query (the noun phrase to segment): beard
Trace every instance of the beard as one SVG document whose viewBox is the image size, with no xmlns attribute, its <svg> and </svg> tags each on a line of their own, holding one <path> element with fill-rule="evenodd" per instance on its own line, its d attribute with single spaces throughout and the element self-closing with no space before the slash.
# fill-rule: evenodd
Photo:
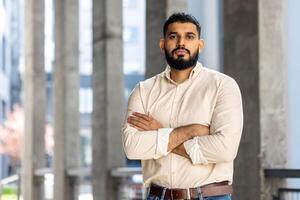
<svg viewBox="0 0 300 200">
<path fill-rule="evenodd" d="M 192 55 L 188 49 L 180 48 L 176 48 L 170 53 L 167 51 L 165 51 L 165 56 L 166 60 L 170 67 L 175 69 L 178 70 L 182 70 L 187 69 L 191 67 L 195 66 L 198 60 L 199 53 L 199 49 L 193 54 Z M 190 55 L 189 59 L 185 60 L 183 56 L 179 56 L 178 58 L 175 58 L 172 56 L 175 51 L 179 49 L 183 49 Z"/>
</svg>

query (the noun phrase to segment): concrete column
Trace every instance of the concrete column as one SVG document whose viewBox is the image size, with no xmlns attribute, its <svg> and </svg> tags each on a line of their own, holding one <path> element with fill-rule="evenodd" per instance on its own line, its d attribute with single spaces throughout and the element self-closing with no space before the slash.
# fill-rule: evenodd
<svg viewBox="0 0 300 200">
<path fill-rule="evenodd" d="M 287 49 L 286 34 L 287 30 L 286 23 L 286 15 L 287 1 L 275 0 L 259 0 L 259 35 L 260 39 L 259 46 L 259 62 L 260 72 L 259 76 L 260 84 L 260 98 L 264 100 L 260 102 L 261 136 L 261 144 L 262 168 L 285 168 L 287 163 L 287 155 L 288 150 L 287 139 L 288 131 L 286 118 L 288 120 L 287 113 Z M 277 190 L 279 186 L 284 187 L 285 182 L 279 180 L 269 179 L 263 179 L 263 187 L 261 191 L 264 199 L 270 199 L 272 193 L 275 194 L 275 190 Z M 277 148 L 273 148 L 275 144 Z"/>
<path fill-rule="evenodd" d="M 80 160 L 79 119 L 79 68 L 78 64 L 79 60 L 79 36 L 78 38 L 79 21 L 78 0 L 59 0 L 55 2 L 55 56 L 54 79 L 54 138 L 55 142 L 54 153 L 54 200 L 70 200 L 76 199 L 76 187 L 75 180 L 67 175 L 68 169 L 79 167 Z"/>
<path fill-rule="evenodd" d="M 92 137 L 93 159 L 92 171 L 93 183 L 93 194 L 95 200 L 105 199 L 111 199 L 113 195 L 111 178 L 109 176 L 109 170 L 113 168 L 123 166 L 125 161 L 121 140 L 121 128 L 123 120 L 123 105 L 124 97 L 123 84 L 122 31 L 122 0 L 93 0 L 93 84 L 93 103 L 92 126 Z"/>
<path fill-rule="evenodd" d="M 24 101 L 25 109 L 25 130 L 22 160 L 22 194 L 24 200 L 38 200 L 43 199 L 43 181 L 41 178 L 34 176 L 34 171 L 39 168 L 45 167 L 45 156 L 44 139 L 46 96 L 44 62 L 44 1 L 36 0 L 26 0 L 25 3 L 25 61 L 25 74 L 24 78 L 25 88 L 25 97 Z"/>
<path fill-rule="evenodd" d="M 234 187 L 235 189 L 234 198 L 243 200 L 262 199 L 264 200 L 271 199 L 271 195 L 277 190 L 278 185 L 284 186 L 282 182 L 264 179 L 263 168 L 269 168 L 284 167 L 286 163 L 286 138 L 287 130 L 286 126 L 285 89 L 285 76 L 286 58 L 284 42 L 285 32 L 284 21 L 285 23 L 285 5 L 284 1 L 278 0 L 259 0 L 248 2 L 236 0 L 224 1 L 224 72 L 235 78 L 239 84 L 243 95 L 244 113 L 244 129 L 238 156 L 235 163 L 235 170 Z"/>
<path fill-rule="evenodd" d="M 176 12 L 183 12 L 187 11 L 187 0 L 159 0 L 161 1 L 146 0 L 146 72 L 145 77 L 148 78 L 153 76 L 161 72 L 165 69 L 166 65 L 164 55 L 161 51 L 159 47 L 159 41 L 163 36 L 163 25 L 167 17 Z"/>
</svg>

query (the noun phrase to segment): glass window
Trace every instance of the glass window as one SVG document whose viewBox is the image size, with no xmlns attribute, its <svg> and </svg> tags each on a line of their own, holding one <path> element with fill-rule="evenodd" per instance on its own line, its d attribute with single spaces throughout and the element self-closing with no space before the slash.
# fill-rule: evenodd
<svg viewBox="0 0 300 200">
<path fill-rule="evenodd" d="M 137 0 L 123 0 L 123 5 L 125 9 L 136 9 L 137 7 L 137 2 L 138 4 Z"/>
<path fill-rule="evenodd" d="M 81 114 L 88 114 L 92 112 L 92 89 L 90 88 L 82 88 L 80 89 L 79 98 L 79 110 Z"/>
<path fill-rule="evenodd" d="M 287 122 L 289 131 L 287 136 L 288 138 L 288 168 L 299 168 L 300 164 L 299 148 L 300 144 L 300 133 L 299 124 L 300 120 L 299 116 L 300 108 L 300 93 L 299 82 L 300 64 L 299 52 L 300 40 L 299 36 L 300 32 L 299 21 L 300 15 L 299 11 L 300 7 L 300 1 L 296 0 L 288 0 L 287 24 L 287 50 L 288 54 L 287 61 L 288 98 L 288 118 Z M 289 187 L 300 187 L 300 179 L 289 179 L 288 182 Z"/>
<path fill-rule="evenodd" d="M 123 41 L 126 43 L 130 44 L 134 44 L 138 43 L 139 39 L 139 27 L 135 27 L 133 26 L 131 27 L 124 27 L 123 37 Z"/>
<path fill-rule="evenodd" d="M 79 53 L 80 51 L 79 60 L 79 66 L 80 74 L 82 75 L 91 76 L 92 74 L 92 22 L 92 1 L 88 0 L 90 1 L 80 1 L 79 3 L 80 7 L 79 12 L 79 25 L 80 29 L 79 38 Z"/>
<path fill-rule="evenodd" d="M 1 37 L 4 33 L 4 32 L 6 25 L 6 13 L 5 8 L 0 2 L 0 35 Z"/>
<path fill-rule="evenodd" d="M 1 62 L 2 60 L 1 64 L 1 68 L 4 73 L 6 70 L 6 66 L 5 68 L 6 62 L 6 41 L 5 37 L 2 37 L 1 53 Z"/>
</svg>

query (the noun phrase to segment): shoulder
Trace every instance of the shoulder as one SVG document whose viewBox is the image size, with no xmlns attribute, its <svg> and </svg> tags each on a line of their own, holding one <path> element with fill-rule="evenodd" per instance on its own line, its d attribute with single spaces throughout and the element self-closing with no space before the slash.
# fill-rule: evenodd
<svg viewBox="0 0 300 200">
<path fill-rule="evenodd" d="M 164 72 L 163 72 L 161 73 L 160 73 L 152 77 L 145 79 L 145 80 L 138 83 L 138 86 L 140 90 L 145 92 L 151 90 L 155 84 L 156 84 L 161 81 L 164 77 Z"/>
<path fill-rule="evenodd" d="M 156 75 L 152 77 L 146 79 L 137 83 L 132 91 L 130 96 L 134 96 L 138 95 L 143 96 L 149 92 L 153 87 L 158 82 L 163 78 L 163 72 L 161 73 Z"/>
<path fill-rule="evenodd" d="M 225 87 L 225 88 L 229 87 L 231 88 L 233 87 L 239 89 L 239 87 L 237 83 L 234 78 L 231 77 L 223 73 L 219 72 L 215 70 L 204 67 L 202 68 L 203 74 L 202 78 L 203 77 L 205 77 L 209 84 L 215 86 L 217 90 L 218 89 L 221 89 Z"/>
</svg>

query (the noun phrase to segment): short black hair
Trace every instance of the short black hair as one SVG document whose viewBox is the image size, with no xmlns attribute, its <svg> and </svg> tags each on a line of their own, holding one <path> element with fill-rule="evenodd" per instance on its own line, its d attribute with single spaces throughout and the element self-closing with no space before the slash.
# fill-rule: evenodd
<svg viewBox="0 0 300 200">
<path fill-rule="evenodd" d="M 163 28 L 163 33 L 165 38 L 166 34 L 169 25 L 172 23 L 178 22 L 183 23 L 191 23 L 195 25 L 197 29 L 199 36 L 200 39 L 201 31 L 201 27 L 199 23 L 195 17 L 189 14 L 184 13 L 182 12 L 178 12 L 180 13 L 175 13 L 170 16 L 169 17 L 165 22 Z"/>
</svg>

